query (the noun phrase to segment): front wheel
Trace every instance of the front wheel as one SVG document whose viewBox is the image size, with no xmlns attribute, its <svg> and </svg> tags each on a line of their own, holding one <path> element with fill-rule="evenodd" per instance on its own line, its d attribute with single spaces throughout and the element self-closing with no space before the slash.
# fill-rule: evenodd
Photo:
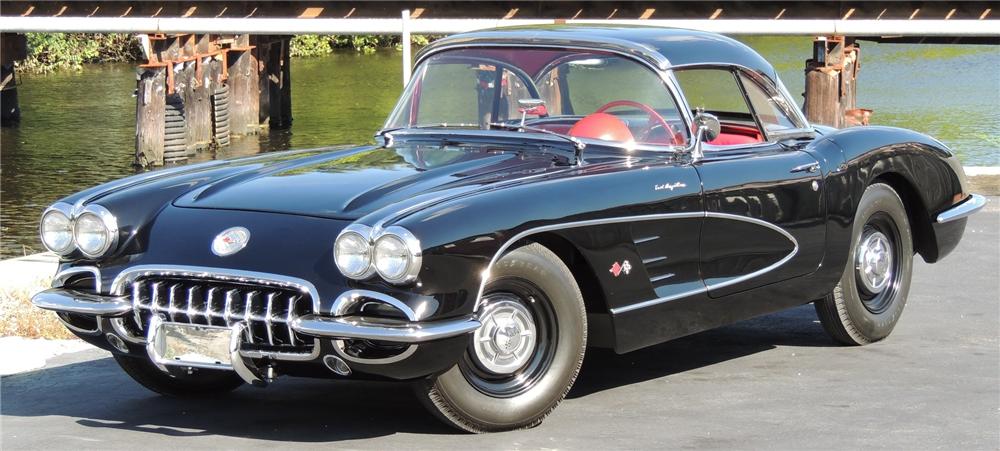
<svg viewBox="0 0 1000 451">
<path fill-rule="evenodd" d="M 824 329 L 836 340 L 847 345 L 862 345 L 881 340 L 890 334 L 899 318 L 905 305 L 911 278 L 913 254 L 913 239 L 904 205 L 895 191 L 886 184 L 877 183 L 868 187 L 863 195 L 856 213 L 848 262 L 840 281 L 831 294 L 813 303 Z"/>
<path fill-rule="evenodd" d="M 541 422 L 567 394 L 576 378 L 583 360 L 587 335 L 586 312 L 580 291 L 570 271 L 555 254 L 540 244 L 530 244 L 509 252 L 495 264 L 478 310 L 481 326 L 470 338 L 467 350 L 460 362 L 439 376 L 420 381 L 415 387 L 417 395 L 430 411 L 450 425 L 471 432 L 489 432 L 533 427 Z"/>
</svg>

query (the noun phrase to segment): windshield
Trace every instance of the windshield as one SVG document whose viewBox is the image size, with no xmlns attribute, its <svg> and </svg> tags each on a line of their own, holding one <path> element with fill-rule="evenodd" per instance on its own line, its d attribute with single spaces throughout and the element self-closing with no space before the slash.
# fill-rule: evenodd
<svg viewBox="0 0 1000 451">
<path fill-rule="evenodd" d="M 446 51 L 431 56 L 420 65 L 386 124 L 385 129 L 456 126 L 486 129 L 520 125 L 523 115 L 526 133 L 552 132 L 574 137 L 607 141 L 619 144 L 684 145 L 689 137 L 674 100 L 660 76 L 645 66 L 630 59 L 603 52 L 512 48 L 477 48 Z"/>
</svg>

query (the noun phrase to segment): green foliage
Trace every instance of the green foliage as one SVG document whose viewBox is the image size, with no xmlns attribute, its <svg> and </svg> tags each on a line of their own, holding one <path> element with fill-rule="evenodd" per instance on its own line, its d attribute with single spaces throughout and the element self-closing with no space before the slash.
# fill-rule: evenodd
<svg viewBox="0 0 1000 451">
<path fill-rule="evenodd" d="M 292 38 L 290 46 L 290 52 L 292 57 L 311 57 L 325 55 L 331 53 L 334 48 L 350 48 L 362 54 L 371 54 L 381 48 L 401 48 L 400 36 L 391 35 L 356 35 L 352 36 L 338 35 L 299 35 Z M 436 37 L 420 35 L 412 35 L 412 43 L 417 46 L 424 46 L 430 43 Z"/>
<path fill-rule="evenodd" d="M 141 49 L 137 40 L 130 35 L 117 33 L 107 34 L 64 33 L 27 33 L 28 58 L 19 63 L 19 67 L 29 72 L 48 72 L 58 69 L 80 69 L 84 63 L 110 62 L 129 62 L 141 60 Z"/>
<path fill-rule="evenodd" d="M 142 60 L 142 54 L 139 42 L 132 35 L 119 33 L 101 34 L 73 33 L 27 33 L 28 58 L 17 64 L 20 69 L 28 72 L 41 73 L 64 69 L 80 70 L 85 63 L 124 62 L 134 62 Z M 351 48 L 363 54 L 371 54 L 382 48 L 400 48 L 400 37 L 387 35 L 360 35 L 354 36 L 332 35 L 297 35 L 292 38 L 290 48 L 291 57 L 311 57 L 327 55 L 337 48 Z M 429 43 L 434 37 L 414 35 L 411 41 L 418 47 Z"/>
<path fill-rule="evenodd" d="M 290 44 L 290 55 L 293 57 L 312 57 L 325 55 L 331 53 L 333 48 L 332 36 L 312 35 L 297 35 L 292 38 Z"/>
</svg>

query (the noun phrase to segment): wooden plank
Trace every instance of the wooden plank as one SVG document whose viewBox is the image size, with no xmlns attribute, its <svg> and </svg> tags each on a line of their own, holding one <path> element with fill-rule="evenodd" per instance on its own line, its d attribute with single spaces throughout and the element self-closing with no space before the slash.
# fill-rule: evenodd
<svg viewBox="0 0 1000 451">
<path fill-rule="evenodd" d="M 283 102 L 282 79 L 282 55 L 283 51 L 281 41 L 276 41 L 269 44 L 270 48 L 266 62 L 266 66 L 269 96 L 268 110 L 269 120 L 269 128 L 274 129 L 280 129 L 287 128 L 282 119 Z"/>
<path fill-rule="evenodd" d="M 253 38 L 255 42 L 255 47 L 253 53 L 256 65 L 258 76 L 258 112 L 257 123 L 259 127 L 269 126 L 270 118 L 270 84 L 267 66 L 269 60 L 270 46 L 266 36 L 259 36 L 255 35 Z"/>
<path fill-rule="evenodd" d="M 135 162 L 139 167 L 158 166 L 164 163 L 163 158 L 165 125 L 165 96 L 166 92 L 165 79 L 165 68 L 154 68 L 145 70 L 141 73 L 137 84 Z"/>
<path fill-rule="evenodd" d="M 230 127 L 233 135 L 245 135 L 256 134 L 259 128 L 259 104 L 260 100 L 256 59 L 249 43 L 249 35 L 244 34 L 237 37 L 234 47 L 246 48 L 246 51 L 230 51 L 229 56 L 230 65 L 228 82 L 230 86 Z"/>
<path fill-rule="evenodd" d="M 209 41 L 209 35 L 194 35 L 192 39 L 195 59 L 193 63 L 194 71 L 192 79 L 192 102 L 188 109 L 190 113 L 188 126 L 193 132 L 194 149 L 199 150 L 207 148 L 212 143 L 212 123 L 211 96 L 213 81 L 206 63 L 207 57 L 202 55 L 208 51 Z"/>
<path fill-rule="evenodd" d="M 281 68 L 280 91 L 281 99 L 280 118 L 281 128 L 286 129 L 291 127 L 292 123 L 291 96 L 291 86 L 290 67 L 291 63 L 290 54 L 290 43 L 291 37 L 284 37 L 281 41 L 281 55 L 280 62 Z"/>
</svg>

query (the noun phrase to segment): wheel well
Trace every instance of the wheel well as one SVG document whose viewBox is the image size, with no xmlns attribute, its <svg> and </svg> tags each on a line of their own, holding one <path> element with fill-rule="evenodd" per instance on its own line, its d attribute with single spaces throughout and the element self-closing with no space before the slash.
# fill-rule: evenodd
<svg viewBox="0 0 1000 451">
<path fill-rule="evenodd" d="M 544 232 L 526 237 L 527 241 L 536 242 L 546 247 L 558 256 L 569 269 L 577 283 L 583 297 L 587 313 L 608 313 L 607 303 L 602 290 L 598 284 L 596 275 L 583 256 L 566 238 L 554 233 Z"/>
<path fill-rule="evenodd" d="M 882 173 L 871 182 L 874 183 L 885 183 L 894 189 L 900 197 L 906 210 L 912 233 L 914 251 L 922 255 L 925 261 L 932 262 L 937 259 L 937 247 L 934 242 L 935 238 L 927 209 L 915 188 L 905 177 L 898 173 Z"/>
</svg>

